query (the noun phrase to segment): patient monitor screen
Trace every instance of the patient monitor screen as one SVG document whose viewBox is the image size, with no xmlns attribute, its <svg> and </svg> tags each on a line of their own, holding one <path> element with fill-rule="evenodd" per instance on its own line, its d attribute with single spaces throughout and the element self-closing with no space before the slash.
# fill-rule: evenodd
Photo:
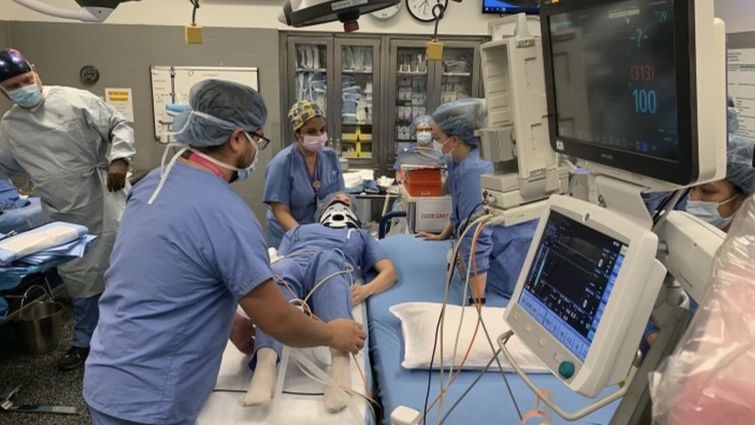
<svg viewBox="0 0 755 425">
<path fill-rule="evenodd" d="M 625 257 L 627 245 L 555 211 L 551 211 L 518 302 L 527 312 L 578 358 L 584 362 Z"/>
<path fill-rule="evenodd" d="M 617 150 L 670 161 L 678 161 L 679 149 L 677 106 L 676 70 L 674 53 L 674 0 L 628 0 L 602 5 L 595 1 L 595 5 L 585 9 L 551 15 L 549 19 L 558 128 L 556 135 L 610 150 Z"/>
</svg>

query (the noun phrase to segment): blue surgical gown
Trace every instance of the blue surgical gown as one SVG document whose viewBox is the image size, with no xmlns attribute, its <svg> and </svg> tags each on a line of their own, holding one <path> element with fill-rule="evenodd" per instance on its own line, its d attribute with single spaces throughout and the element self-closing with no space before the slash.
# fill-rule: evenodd
<svg viewBox="0 0 755 425">
<path fill-rule="evenodd" d="M 285 257 L 274 264 L 273 269 L 277 280 L 284 280 L 287 284 L 280 284 L 280 289 L 287 299 L 304 299 L 320 281 L 332 274 L 350 267 L 364 275 L 371 271 L 377 262 L 387 257 L 381 246 L 365 229 L 333 229 L 317 224 L 298 225 L 284 234 L 278 254 Z M 330 278 L 314 292 L 308 302 L 315 315 L 326 322 L 342 318 L 351 318 L 352 304 L 350 286 L 353 279 L 347 274 L 340 274 Z M 255 349 L 268 348 L 275 350 L 280 358 L 282 345 L 258 328 L 255 339 Z M 255 355 L 250 366 L 254 367 Z"/>
<path fill-rule="evenodd" d="M 400 170 L 402 165 L 440 166 L 445 164 L 442 158 L 443 156 L 441 152 L 435 149 L 434 150 L 431 144 L 428 148 L 421 147 L 416 144 L 413 144 L 401 150 L 397 156 L 393 168 L 395 170 Z"/>
<path fill-rule="evenodd" d="M 314 222 L 318 201 L 323 199 L 332 194 L 345 190 L 345 186 L 339 160 L 336 153 L 332 149 L 326 148 L 317 153 L 316 180 L 320 182 L 320 189 L 315 191 L 309 176 L 304 158 L 299 149 L 297 144 L 293 144 L 278 153 L 266 167 L 263 200 L 266 204 L 280 203 L 288 206 L 291 214 L 299 224 L 308 224 Z M 269 245 L 277 248 L 285 231 L 276 219 L 271 209 L 267 211 L 268 229 L 268 241 Z"/>
<path fill-rule="evenodd" d="M 252 211 L 227 183 L 214 175 L 180 163 L 175 165 L 154 204 L 146 204 L 161 177 L 155 170 L 135 186 L 129 198 L 106 276 L 107 286 L 100 300 L 100 320 L 93 336 L 84 378 L 84 397 L 89 406 L 104 414 L 140 423 L 159 424 L 192 424 L 214 387 L 223 352 L 228 340 L 237 302 L 260 284 L 272 278 L 263 231 Z"/>
<path fill-rule="evenodd" d="M 537 220 L 507 227 L 489 226 L 483 229 L 478 238 L 475 253 L 475 268 L 473 274 L 487 273 L 487 290 L 509 298 L 513 292 L 537 225 Z M 451 222 L 456 237 L 460 236 L 468 222 L 474 221 L 474 217 L 483 210 L 480 176 L 493 171 L 493 165 L 488 161 L 481 160 L 478 149 L 474 149 L 459 163 L 450 160 L 448 164 L 449 170 L 447 184 L 452 200 Z M 469 265 L 474 229 L 470 229 L 461 244 L 460 257 L 465 265 Z"/>
</svg>

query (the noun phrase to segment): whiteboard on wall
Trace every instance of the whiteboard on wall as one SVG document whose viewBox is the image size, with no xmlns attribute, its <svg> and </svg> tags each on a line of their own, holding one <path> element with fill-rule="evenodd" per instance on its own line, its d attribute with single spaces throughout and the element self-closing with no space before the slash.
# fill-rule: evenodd
<svg viewBox="0 0 755 425">
<path fill-rule="evenodd" d="M 745 48 L 741 49 L 728 49 L 728 93 L 732 98 L 736 107 L 739 111 L 738 117 L 739 127 L 735 134 L 741 136 L 755 139 L 755 48 Z"/>
<path fill-rule="evenodd" d="M 195 84 L 208 79 L 221 79 L 247 85 L 259 91 L 259 82 L 258 67 L 208 67 L 176 66 L 150 66 L 152 92 L 155 138 L 159 140 L 163 129 L 161 121 L 164 117 L 165 106 L 170 103 L 188 103 L 190 89 Z"/>
</svg>

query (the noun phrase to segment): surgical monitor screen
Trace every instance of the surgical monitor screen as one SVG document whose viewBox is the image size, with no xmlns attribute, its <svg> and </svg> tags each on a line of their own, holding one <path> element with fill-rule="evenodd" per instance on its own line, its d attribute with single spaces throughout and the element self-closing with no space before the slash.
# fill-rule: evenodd
<svg viewBox="0 0 755 425">
<path fill-rule="evenodd" d="M 628 246 L 621 242 L 555 211 L 551 211 L 518 302 L 527 312 L 578 358 L 584 361 L 591 345 L 624 260 Z"/>
<path fill-rule="evenodd" d="M 689 112 L 680 111 L 681 100 L 689 97 L 689 50 L 686 44 L 677 50 L 678 43 L 688 41 L 678 39 L 684 27 L 676 21 L 676 3 L 685 3 L 672 0 L 577 1 L 552 6 L 543 24 L 546 32 L 547 68 L 549 95 L 556 150 L 572 155 L 671 181 L 664 173 L 670 172 L 659 167 L 687 162 L 690 155 L 685 152 L 689 137 Z"/>
</svg>

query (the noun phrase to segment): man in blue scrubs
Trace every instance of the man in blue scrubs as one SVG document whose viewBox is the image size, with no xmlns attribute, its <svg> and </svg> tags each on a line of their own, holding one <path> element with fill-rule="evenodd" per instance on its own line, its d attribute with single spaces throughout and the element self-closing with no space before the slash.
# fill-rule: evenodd
<svg viewBox="0 0 755 425">
<path fill-rule="evenodd" d="M 136 424 L 192 425 L 213 388 L 238 304 L 255 325 L 284 343 L 296 347 L 326 345 L 348 352 L 356 352 L 364 345 L 364 334 L 360 325 L 348 320 L 319 323 L 286 302 L 273 280 L 262 230 L 252 211 L 232 189 L 228 183 L 247 178 L 254 169 L 260 150 L 268 143 L 261 132 L 267 113 L 262 97 L 250 87 L 219 80 L 207 80 L 193 87 L 190 94 L 191 109 L 175 119 L 176 139 L 183 147 L 164 170 L 158 168 L 136 185 L 129 199 L 106 276 L 107 285 L 100 301 L 100 321 L 94 334 L 84 380 L 84 395 L 95 425 Z"/>
<path fill-rule="evenodd" d="M 485 102 L 479 99 L 464 99 L 440 106 L 433 114 L 432 136 L 441 144 L 443 155 L 449 155 L 447 186 L 452 198 L 452 208 L 450 222 L 439 235 L 423 233 L 419 235 L 429 240 L 441 240 L 453 235 L 458 238 L 470 222 L 483 213 L 483 202 L 481 192 L 481 176 L 494 170 L 491 162 L 480 159 L 479 151 L 479 137 L 475 136 L 475 131 L 483 127 L 486 119 Z M 483 301 L 487 289 L 505 297 L 511 297 L 537 225 L 537 220 L 507 227 L 496 226 L 484 228 L 479 235 L 475 249 L 475 267 L 471 272 L 470 287 L 474 290 L 473 295 Z M 464 266 L 469 266 L 472 249 L 472 239 L 476 229 L 471 229 L 466 235 L 460 248 L 460 259 Z"/>
<path fill-rule="evenodd" d="M 295 142 L 283 149 L 271 160 L 265 171 L 265 185 L 262 201 L 271 206 L 267 214 L 269 241 L 270 246 L 278 248 L 284 233 L 300 224 L 313 223 L 319 202 L 328 196 L 346 189 L 337 154 L 331 149 L 326 147 L 327 137 L 327 123 L 322 108 L 318 103 L 302 100 L 295 103 L 291 108 L 288 115 L 294 131 Z"/>
</svg>

